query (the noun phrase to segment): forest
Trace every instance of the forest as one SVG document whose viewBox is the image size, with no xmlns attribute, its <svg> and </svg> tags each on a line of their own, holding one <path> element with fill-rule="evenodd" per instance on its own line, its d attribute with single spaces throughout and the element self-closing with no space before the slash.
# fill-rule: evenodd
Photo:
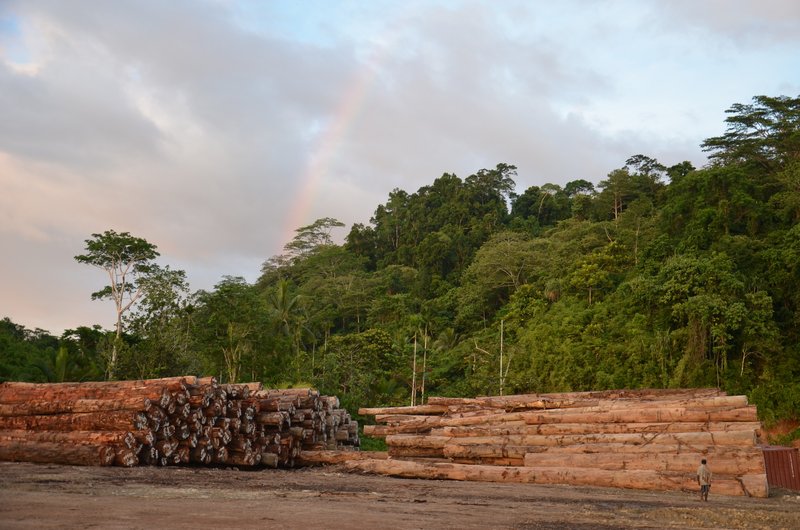
<svg viewBox="0 0 800 530">
<path fill-rule="evenodd" d="M 709 138 L 698 147 L 709 155 L 706 167 L 636 155 L 596 182 L 580 178 L 566 183 L 532 186 L 517 194 L 515 166 L 503 162 L 463 178 L 447 172 L 415 191 L 393 189 L 368 221 L 348 228 L 335 218 L 323 218 L 298 229 L 281 254 L 266 259 L 256 282 L 226 275 L 212 290 L 189 291 L 185 272 L 158 263 L 157 246 L 126 232 L 93 233 L 78 261 L 112 274 L 97 273 L 99 290 L 86 296 L 115 302 L 117 324 L 112 331 L 97 325 L 80 326 L 58 336 L 5 319 L 0 322 L 0 380 L 57 381 L 146 378 L 185 374 L 214 375 L 224 382 L 261 381 L 273 388 L 308 385 L 341 398 L 345 407 L 420 404 L 429 396 L 466 396 L 634 388 L 718 387 L 732 394 L 747 394 L 764 421 L 800 420 L 800 96 L 755 96 L 751 102 L 731 105 L 720 136 Z"/>
</svg>

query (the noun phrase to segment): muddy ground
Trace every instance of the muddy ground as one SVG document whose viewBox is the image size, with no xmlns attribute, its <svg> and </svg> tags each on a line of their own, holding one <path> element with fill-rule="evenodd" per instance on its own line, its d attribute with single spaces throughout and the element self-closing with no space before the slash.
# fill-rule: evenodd
<svg viewBox="0 0 800 530">
<path fill-rule="evenodd" d="M 0 528 L 21 529 L 61 528 L 138 528 L 151 530 L 169 528 L 302 528 L 334 529 L 378 528 L 397 529 L 434 528 L 473 529 L 500 528 L 541 529 L 681 528 L 800 529 L 800 492 L 776 492 L 769 500 L 714 496 L 712 491 L 709 503 L 702 503 L 691 493 L 660 493 L 600 488 L 504 484 L 403 479 L 345 473 L 336 467 L 283 470 L 240 471 L 233 469 L 184 468 L 99 468 L 0 462 Z"/>
</svg>

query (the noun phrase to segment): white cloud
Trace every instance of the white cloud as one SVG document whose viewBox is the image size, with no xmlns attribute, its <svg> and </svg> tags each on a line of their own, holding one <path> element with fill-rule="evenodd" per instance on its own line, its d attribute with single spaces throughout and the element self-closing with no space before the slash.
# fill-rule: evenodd
<svg viewBox="0 0 800 530">
<path fill-rule="evenodd" d="M 193 288 L 209 288 L 225 274 L 256 278 L 260 262 L 282 249 L 296 227 L 330 215 L 349 223 L 366 221 L 394 187 L 413 191 L 447 171 L 462 176 L 503 161 L 519 167 L 518 187 L 582 178 L 597 181 L 635 152 L 655 156 L 667 164 L 687 159 L 703 162 L 698 143 L 723 129 L 724 109 L 755 94 L 800 89 L 800 64 L 791 49 L 798 39 L 796 3 L 737 1 L 737 9 L 718 9 L 716 2 L 663 2 L 391 1 L 352 3 L 276 1 L 268 2 L 55 1 L 7 2 L 0 9 L 0 244 L 5 251 L 0 278 L 0 312 L 25 325 L 61 328 L 97 322 L 96 304 L 87 300 L 98 279 L 72 261 L 90 234 L 112 228 L 146 238 L 160 248 L 165 262 L 186 269 Z"/>
</svg>

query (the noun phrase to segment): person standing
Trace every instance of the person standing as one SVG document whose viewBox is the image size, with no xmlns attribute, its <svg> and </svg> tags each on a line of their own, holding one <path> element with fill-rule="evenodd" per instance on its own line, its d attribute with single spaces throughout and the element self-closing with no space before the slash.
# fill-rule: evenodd
<svg viewBox="0 0 800 530">
<path fill-rule="evenodd" d="M 706 459 L 702 459 L 699 467 L 697 471 L 697 480 L 700 487 L 700 497 L 701 501 L 707 501 L 711 482 L 712 474 L 707 465 Z"/>
</svg>

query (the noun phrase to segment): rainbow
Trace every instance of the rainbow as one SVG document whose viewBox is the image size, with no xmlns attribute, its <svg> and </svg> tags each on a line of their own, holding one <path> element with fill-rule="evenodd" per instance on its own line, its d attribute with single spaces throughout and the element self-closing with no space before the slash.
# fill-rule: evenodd
<svg viewBox="0 0 800 530">
<path fill-rule="evenodd" d="M 361 108 L 364 97 L 375 79 L 387 47 L 383 46 L 373 52 L 364 65 L 353 77 L 341 99 L 326 130 L 321 134 L 316 149 L 309 155 L 309 162 L 300 180 L 300 184 L 285 220 L 282 232 L 285 242 L 291 241 L 297 228 L 311 222 L 309 217 L 314 201 L 318 195 L 320 182 L 327 173 L 333 159 L 347 134 L 348 130 L 355 120 Z"/>
</svg>

